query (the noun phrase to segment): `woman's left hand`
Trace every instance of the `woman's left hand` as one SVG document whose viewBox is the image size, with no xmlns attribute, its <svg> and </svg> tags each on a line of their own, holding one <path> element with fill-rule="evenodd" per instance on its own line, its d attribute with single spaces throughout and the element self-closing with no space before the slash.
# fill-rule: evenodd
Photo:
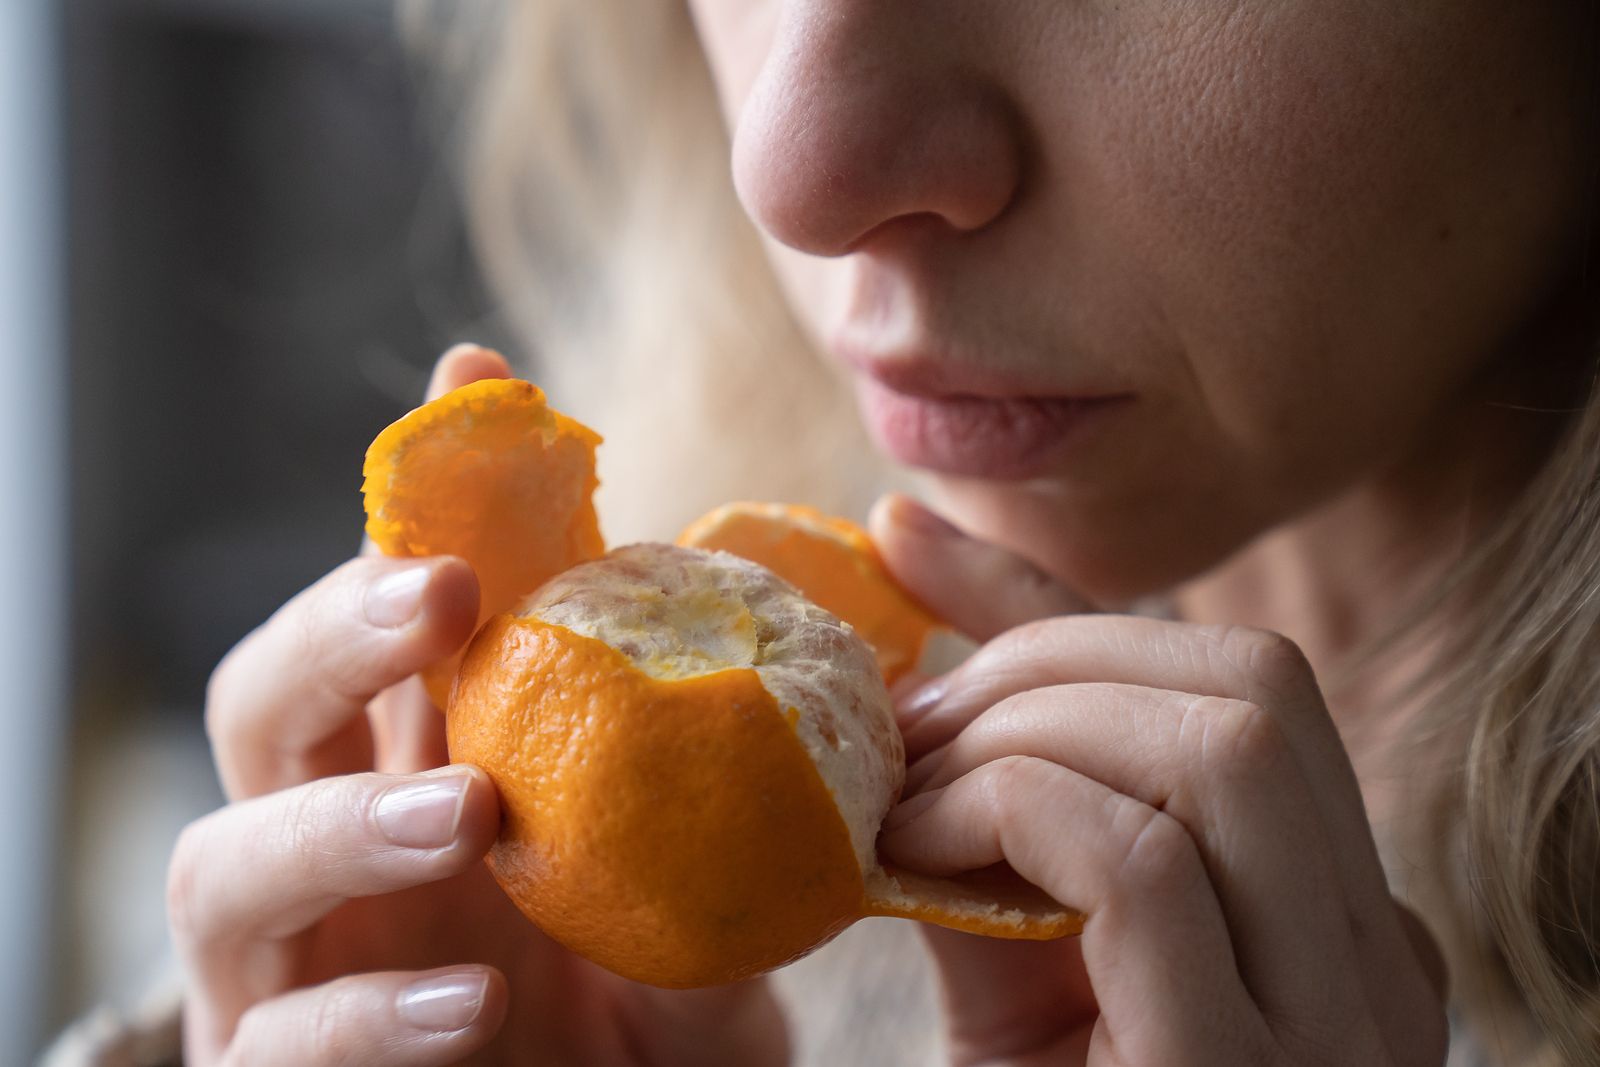
<svg viewBox="0 0 1600 1067">
<path fill-rule="evenodd" d="M 1349 758 L 1304 657 L 1288 639 L 1261 631 L 1112 616 L 1064 615 L 1072 595 L 1016 557 L 932 524 L 893 523 L 880 514 L 875 531 L 891 568 L 953 623 L 988 643 L 938 686 L 939 699 L 906 729 L 910 770 L 904 798 L 888 819 L 879 846 L 895 863 L 945 876 L 1001 863 L 1088 917 L 1082 938 L 1046 943 L 1002 942 L 930 928 L 929 941 L 942 973 L 953 1061 L 960 1064 L 1249 1065 L 1438 1067 L 1449 1048 L 1439 954 L 1420 922 L 1391 898 Z"/>
</svg>

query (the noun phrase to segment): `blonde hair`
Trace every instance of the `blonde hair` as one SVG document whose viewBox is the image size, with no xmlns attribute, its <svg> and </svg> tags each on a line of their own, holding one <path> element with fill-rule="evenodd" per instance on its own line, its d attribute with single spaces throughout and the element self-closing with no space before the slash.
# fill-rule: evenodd
<svg viewBox="0 0 1600 1067">
<path fill-rule="evenodd" d="M 621 466 L 601 471 L 613 490 L 601 514 L 633 535 L 654 534 L 718 501 L 751 494 L 800 500 L 855 514 L 884 481 L 840 388 L 797 330 L 730 187 L 726 138 L 708 74 L 683 4 L 623 0 L 410 0 L 408 24 L 476 93 L 457 115 L 468 200 L 485 265 L 555 393 L 611 430 Z M 1600 399 L 1590 396 L 1515 509 L 1427 599 L 1410 628 L 1434 648 L 1428 733 L 1455 754 L 1429 787 L 1432 803 L 1413 805 L 1392 837 L 1428 861 L 1407 895 L 1426 906 L 1477 1034 L 1503 1057 L 1591 1063 L 1600 1035 Z"/>
<path fill-rule="evenodd" d="M 802 337 L 775 284 L 754 230 L 738 207 L 728 167 L 728 146 L 709 75 L 683 4 L 592 0 L 414 0 L 402 7 L 408 32 L 442 62 L 447 81 L 472 93 L 453 102 L 469 217 L 482 264 L 511 324 L 530 346 L 534 372 L 562 407 L 602 428 L 600 513 L 610 542 L 668 535 L 713 505 L 737 498 L 803 501 L 841 514 L 861 514 L 891 478 L 864 438 L 843 383 Z"/>
<path fill-rule="evenodd" d="M 1416 740 L 1456 754 L 1430 784 L 1430 802 L 1409 813 L 1398 834 L 1431 876 L 1414 898 L 1433 903 L 1430 914 L 1442 921 L 1450 967 L 1483 1042 L 1510 1061 L 1594 1063 L 1600 1051 L 1600 393 L 1592 389 L 1541 470 L 1508 516 L 1414 612 L 1406 644 L 1430 642 L 1434 652 L 1415 688 L 1427 690 L 1429 707 Z M 1519 1004 L 1531 1018 L 1520 1020 L 1502 1009 Z"/>
</svg>

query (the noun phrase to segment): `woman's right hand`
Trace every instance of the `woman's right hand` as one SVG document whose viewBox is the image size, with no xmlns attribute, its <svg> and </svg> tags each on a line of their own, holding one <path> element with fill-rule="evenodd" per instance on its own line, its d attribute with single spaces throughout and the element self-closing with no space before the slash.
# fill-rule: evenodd
<svg viewBox="0 0 1600 1067">
<path fill-rule="evenodd" d="M 498 830 L 496 790 L 480 770 L 445 764 L 443 717 L 428 701 L 415 672 L 461 645 L 477 620 L 477 585 L 469 567 L 457 559 L 399 560 L 367 557 L 348 562 L 291 601 L 229 654 L 211 680 L 205 718 L 229 805 L 184 829 L 169 874 L 169 907 L 176 947 L 190 974 L 184 1021 L 187 1063 L 315 1066 L 337 1064 L 433 1065 L 462 1062 L 625 1064 L 775 1063 L 786 1057 L 782 1016 L 764 982 L 677 994 L 627 982 L 565 951 L 521 916 L 480 862 Z M 481 349 L 463 346 L 441 359 L 430 394 L 508 372 L 503 362 Z"/>
</svg>

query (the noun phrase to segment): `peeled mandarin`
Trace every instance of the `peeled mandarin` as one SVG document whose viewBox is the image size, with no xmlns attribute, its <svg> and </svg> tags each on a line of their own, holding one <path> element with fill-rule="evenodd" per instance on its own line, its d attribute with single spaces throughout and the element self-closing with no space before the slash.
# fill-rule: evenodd
<svg viewBox="0 0 1600 1067">
<path fill-rule="evenodd" d="M 479 765 L 496 783 L 507 815 L 488 862 L 500 884 L 530 919 L 567 948 L 625 977 L 672 989 L 714 985 L 754 976 L 803 955 L 867 914 L 910 917 L 998 937 L 1046 939 L 1081 930 L 1081 916 L 1012 881 L 967 884 L 891 871 L 877 860 L 875 837 L 904 780 L 904 751 L 874 653 L 855 631 L 764 567 L 726 554 L 650 544 L 625 547 L 555 577 L 513 612 L 491 620 L 469 646 L 446 719 L 451 759 Z"/>
</svg>

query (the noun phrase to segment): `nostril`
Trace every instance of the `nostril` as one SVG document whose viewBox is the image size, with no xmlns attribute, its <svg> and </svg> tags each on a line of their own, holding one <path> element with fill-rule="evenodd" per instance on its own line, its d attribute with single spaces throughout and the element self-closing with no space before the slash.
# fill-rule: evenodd
<svg viewBox="0 0 1600 1067">
<path fill-rule="evenodd" d="M 891 244 L 911 243 L 922 237 L 931 236 L 940 232 L 961 229 L 943 216 L 930 211 L 922 211 L 899 216 L 883 221 L 850 242 L 844 250 L 845 255 L 867 248 L 878 248 Z"/>
</svg>

